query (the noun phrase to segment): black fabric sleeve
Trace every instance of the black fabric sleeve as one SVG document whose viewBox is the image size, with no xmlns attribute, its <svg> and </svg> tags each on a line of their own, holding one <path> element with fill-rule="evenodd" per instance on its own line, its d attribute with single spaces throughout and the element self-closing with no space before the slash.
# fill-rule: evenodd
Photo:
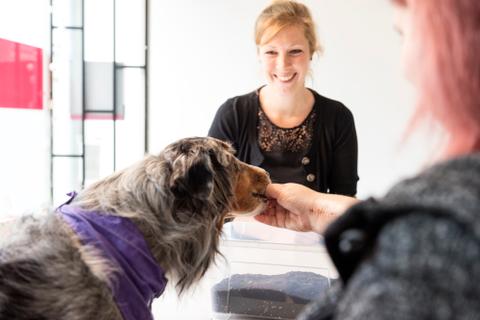
<svg viewBox="0 0 480 320">
<path fill-rule="evenodd" d="M 357 191 L 357 183 L 359 179 L 357 170 L 358 154 L 358 149 L 357 138 L 353 115 L 343 104 L 335 118 L 335 138 L 333 146 L 332 165 L 332 169 L 329 175 L 329 189 L 330 193 L 354 196 Z"/>
<path fill-rule="evenodd" d="M 238 150 L 238 130 L 239 126 L 238 121 L 238 117 L 235 113 L 235 108 L 234 110 L 232 99 L 229 99 L 219 107 L 212 123 L 208 132 L 208 136 L 212 137 L 231 143 L 236 150 Z"/>
</svg>

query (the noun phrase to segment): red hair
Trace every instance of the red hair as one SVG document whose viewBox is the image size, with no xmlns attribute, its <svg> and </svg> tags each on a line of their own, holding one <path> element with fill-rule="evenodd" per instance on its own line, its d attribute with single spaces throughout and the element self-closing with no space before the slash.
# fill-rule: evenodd
<svg viewBox="0 0 480 320">
<path fill-rule="evenodd" d="M 448 142 L 444 151 L 446 156 L 458 155 L 480 151 L 480 0 L 393 0 L 399 5 L 406 5 L 411 12 L 415 30 L 422 41 L 420 50 L 424 58 L 418 66 L 418 84 L 419 96 L 417 112 L 411 121 L 416 124 L 420 120 L 430 116 L 442 126 L 448 135 Z"/>
</svg>

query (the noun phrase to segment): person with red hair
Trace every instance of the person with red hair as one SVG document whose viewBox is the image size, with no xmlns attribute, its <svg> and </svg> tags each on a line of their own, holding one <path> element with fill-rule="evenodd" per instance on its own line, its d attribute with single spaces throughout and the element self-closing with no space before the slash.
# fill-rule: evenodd
<svg viewBox="0 0 480 320">
<path fill-rule="evenodd" d="M 270 184 L 266 195 L 271 198 L 269 208 L 255 219 L 266 224 L 302 231 L 316 231 L 324 235 L 325 244 L 341 279 L 316 302 L 308 306 L 299 319 L 480 319 L 480 269 L 478 265 L 480 256 L 480 0 L 394 0 L 395 24 L 403 38 L 402 59 L 406 75 L 417 91 L 417 107 L 409 128 L 416 129 L 424 121 L 433 121 L 444 130 L 445 142 L 438 162 L 416 176 L 399 182 L 381 198 L 361 201 L 347 196 L 320 193 L 296 184 Z"/>
</svg>

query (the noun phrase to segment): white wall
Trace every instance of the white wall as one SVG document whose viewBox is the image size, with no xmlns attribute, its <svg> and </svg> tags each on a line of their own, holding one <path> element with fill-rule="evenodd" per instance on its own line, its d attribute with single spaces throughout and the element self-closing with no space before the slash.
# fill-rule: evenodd
<svg viewBox="0 0 480 320">
<path fill-rule="evenodd" d="M 49 169 L 48 115 L 45 109 L 41 110 L 13 109 L 0 108 L 0 220 L 8 216 L 26 211 L 47 204 L 49 197 Z M 1 0 L 0 5 L 0 37 L 9 40 L 41 48 L 43 49 L 44 69 L 48 60 L 49 42 L 49 23 L 48 0 Z M 43 83 L 44 97 L 48 92 L 48 79 L 45 72 Z"/>
<path fill-rule="evenodd" d="M 151 31 L 150 36 L 150 152 L 157 152 L 167 144 L 181 137 L 206 134 L 218 106 L 231 96 L 248 92 L 263 84 L 253 41 L 253 27 L 255 19 L 268 0 L 178 0 L 174 1 L 152 0 L 150 4 Z M 309 0 L 305 2 L 312 10 L 325 51 L 323 56 L 314 60 L 312 86 L 322 94 L 343 102 L 354 112 L 359 138 L 359 197 L 380 194 L 398 178 L 419 168 L 422 159 L 428 151 L 421 142 L 410 144 L 405 149 L 398 149 L 400 135 L 412 106 L 412 93 L 400 70 L 400 39 L 393 31 L 389 1 Z M 0 109 L 0 217 L 43 205 L 49 198 L 48 116 L 46 111 L 6 109 Z M 49 23 L 48 0 L 0 0 L 0 37 L 43 48 L 46 67 L 49 47 Z M 46 96 L 48 80 L 45 74 L 44 91 Z"/>
<path fill-rule="evenodd" d="M 426 153 L 421 143 L 409 143 L 401 149 L 399 144 L 405 124 L 412 110 L 413 96 L 410 86 L 403 78 L 400 63 L 400 52 L 401 38 L 393 31 L 392 12 L 388 1 L 366 0 L 362 1 L 342 0 L 309 0 L 304 2 L 311 9 L 317 24 L 320 39 L 325 49 L 324 56 L 314 60 L 312 81 L 309 85 L 324 95 L 342 101 L 351 109 L 355 117 L 359 142 L 359 197 L 382 194 L 387 188 L 401 177 L 414 172 L 418 169 Z M 249 92 L 263 83 L 257 59 L 253 36 L 253 28 L 256 17 L 270 1 L 264 0 L 185 0 L 169 1 L 155 0 L 151 2 L 150 59 L 150 152 L 157 152 L 167 144 L 179 138 L 194 135 L 206 135 L 217 108 L 229 97 Z"/>
</svg>

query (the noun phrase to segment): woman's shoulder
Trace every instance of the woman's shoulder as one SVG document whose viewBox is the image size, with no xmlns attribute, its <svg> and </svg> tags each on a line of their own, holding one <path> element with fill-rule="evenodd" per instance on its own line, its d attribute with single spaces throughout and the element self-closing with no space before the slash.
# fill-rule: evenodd
<svg viewBox="0 0 480 320">
<path fill-rule="evenodd" d="M 258 98 L 257 89 L 248 93 L 231 97 L 229 98 L 220 106 L 219 111 L 221 113 L 247 113 L 250 111 L 256 111 L 256 107 L 258 107 Z"/>
<path fill-rule="evenodd" d="M 314 106 L 324 114 L 329 115 L 336 116 L 340 115 L 344 117 L 351 118 L 353 119 L 353 115 L 349 108 L 339 101 L 325 96 L 320 94 L 316 91 L 312 89 L 308 89 L 313 93 L 315 100 Z"/>
<path fill-rule="evenodd" d="M 417 194 L 417 197 L 425 196 L 434 194 L 445 195 L 461 188 L 474 191 L 476 193 L 480 191 L 480 179 L 475 179 L 480 176 L 480 152 L 476 152 L 471 154 L 457 157 L 437 163 L 426 169 L 414 177 L 408 178 L 402 181 L 392 188 L 392 190 L 386 195 L 395 196 L 402 190 Z"/>
<path fill-rule="evenodd" d="M 314 107 L 318 116 L 327 127 L 334 128 L 351 127 L 354 123 L 354 117 L 352 112 L 342 102 L 326 97 L 311 89 L 308 89 L 313 93 L 315 100 Z"/>
<path fill-rule="evenodd" d="M 452 219 L 474 227 L 480 235 L 480 221 L 477 217 L 480 206 L 480 178 L 480 152 L 459 157 L 438 163 L 416 175 L 402 180 L 392 187 L 383 197 L 375 199 L 371 198 L 352 207 L 349 212 L 357 217 L 363 213 L 367 220 L 383 221 L 379 225 L 400 216 L 415 212 L 429 213 L 433 216 L 447 216 Z"/>
<path fill-rule="evenodd" d="M 475 153 L 438 163 L 414 177 L 402 181 L 395 186 L 382 199 L 370 199 L 353 206 L 327 229 L 325 236 L 325 242 L 339 273 L 347 284 L 336 296 L 335 305 L 344 305 L 341 315 L 358 314 L 363 310 L 348 308 L 361 300 L 365 306 L 369 304 L 364 301 L 377 301 L 377 293 L 384 291 L 386 300 L 381 303 L 398 303 L 398 296 L 405 295 L 404 299 L 411 299 L 412 287 L 423 289 L 422 297 L 451 295 L 449 299 L 454 299 L 460 292 L 478 292 L 478 286 L 470 281 L 458 281 L 458 279 L 478 278 L 479 273 L 472 267 L 472 261 L 478 261 L 479 254 L 480 224 L 478 213 L 480 206 L 480 153 Z M 415 296 L 411 304 L 401 306 L 408 312 L 422 309 L 425 305 L 425 301 L 417 302 Z M 356 240 L 356 250 L 341 250 L 340 242 L 350 238 Z M 358 293 L 365 292 L 365 288 L 374 288 L 375 294 L 371 297 Z M 379 320 L 385 318 L 384 314 L 376 312 Z M 415 277 L 428 272 L 429 277 Z M 461 296 L 462 302 L 467 306 L 465 296 Z M 395 281 L 392 282 L 391 274 L 395 274 Z M 450 274 L 453 265 L 455 273 Z M 363 311 L 368 314 L 368 308 Z"/>
<path fill-rule="evenodd" d="M 255 104 L 258 100 L 258 90 L 254 90 L 245 94 L 238 95 L 231 97 L 226 100 L 224 104 L 235 105 L 240 105 L 242 106 Z"/>
<path fill-rule="evenodd" d="M 404 180 L 395 185 L 383 198 L 383 202 L 388 205 L 399 206 L 408 205 L 415 206 L 448 212 L 458 220 L 461 220 L 468 224 L 476 224 L 480 234 L 480 220 L 476 219 L 477 213 L 480 208 L 480 178 L 480 153 L 478 153 L 462 156 L 442 162 L 432 166 L 415 176 Z"/>
</svg>

